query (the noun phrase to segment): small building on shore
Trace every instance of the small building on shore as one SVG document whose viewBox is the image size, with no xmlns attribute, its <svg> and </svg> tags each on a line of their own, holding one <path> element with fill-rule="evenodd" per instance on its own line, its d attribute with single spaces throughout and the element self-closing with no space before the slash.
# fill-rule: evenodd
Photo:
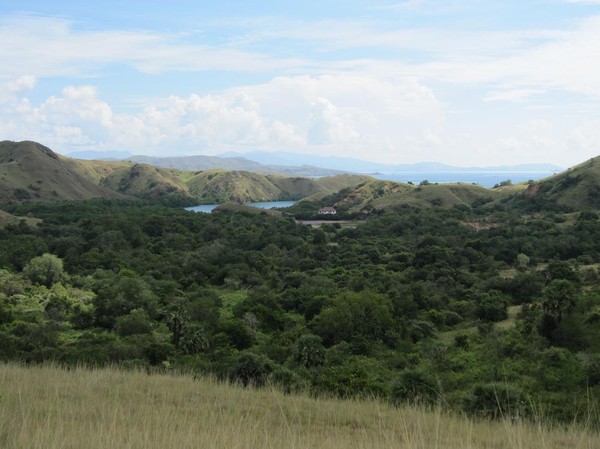
<svg viewBox="0 0 600 449">
<path fill-rule="evenodd" d="M 323 215 L 333 215 L 337 213 L 336 209 L 332 207 L 326 207 L 319 209 L 318 214 Z"/>
</svg>

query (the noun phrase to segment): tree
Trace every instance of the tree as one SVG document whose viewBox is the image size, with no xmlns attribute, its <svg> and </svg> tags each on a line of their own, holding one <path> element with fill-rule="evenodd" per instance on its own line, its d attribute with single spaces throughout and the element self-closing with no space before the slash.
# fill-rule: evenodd
<svg viewBox="0 0 600 449">
<path fill-rule="evenodd" d="M 517 268 L 520 270 L 525 270 L 529 264 L 530 260 L 530 259 L 526 254 L 520 253 L 519 253 L 516 258 L 517 264 Z"/>
<path fill-rule="evenodd" d="M 30 261 L 25 267 L 23 271 L 26 276 L 33 282 L 50 288 L 54 283 L 58 282 L 63 274 L 63 263 L 61 259 L 54 255 L 45 252 L 42 256 L 34 257 Z"/>
<path fill-rule="evenodd" d="M 572 312 L 576 304 L 576 300 L 577 290 L 573 283 L 564 279 L 554 279 L 545 290 L 542 302 L 542 321 L 540 329 L 541 334 L 550 340 L 552 340 L 554 333 L 564 316 Z"/>
<path fill-rule="evenodd" d="M 120 316 L 116 320 L 116 330 L 119 335 L 124 336 L 140 334 L 150 334 L 153 328 L 153 324 L 146 310 L 142 309 L 134 309 L 129 314 Z"/>
<path fill-rule="evenodd" d="M 509 301 L 507 297 L 500 292 L 492 289 L 491 291 L 482 295 L 478 302 L 476 314 L 478 318 L 486 322 L 498 322 L 506 319 L 508 315 L 507 312 Z"/>
<path fill-rule="evenodd" d="M 370 341 L 381 340 L 389 329 L 393 328 L 393 320 L 392 316 L 393 306 L 389 299 L 380 294 L 364 290 L 360 292 L 348 292 L 337 297 L 331 306 L 324 309 L 313 321 L 314 332 L 321 336 L 327 345 L 332 345 L 343 340 L 349 342 L 357 338 L 364 338 Z"/>
<path fill-rule="evenodd" d="M 309 368 L 315 366 L 322 365 L 325 361 L 325 350 L 320 336 L 307 334 L 301 336 L 296 343 L 293 354 L 294 361 L 297 365 Z"/>
<path fill-rule="evenodd" d="M 571 312 L 574 308 L 576 304 L 576 297 L 577 291 L 572 282 L 564 279 L 557 279 L 552 281 L 545 291 L 542 306 L 543 313 L 553 318 L 558 322 L 562 321 L 563 316 Z"/>
</svg>

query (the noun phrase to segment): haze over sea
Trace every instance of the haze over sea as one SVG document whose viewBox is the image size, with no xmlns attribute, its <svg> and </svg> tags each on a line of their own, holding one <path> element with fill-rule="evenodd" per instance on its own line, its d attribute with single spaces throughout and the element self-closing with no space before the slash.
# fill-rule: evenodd
<svg viewBox="0 0 600 449">
<path fill-rule="evenodd" d="M 490 188 L 504 181 L 509 180 L 514 184 L 534 180 L 536 181 L 555 174 L 555 172 L 472 172 L 408 172 L 384 173 L 370 174 L 375 178 L 382 180 L 389 180 L 399 182 L 411 182 L 417 184 L 424 180 L 434 183 L 455 183 L 478 184 L 484 187 Z"/>
</svg>

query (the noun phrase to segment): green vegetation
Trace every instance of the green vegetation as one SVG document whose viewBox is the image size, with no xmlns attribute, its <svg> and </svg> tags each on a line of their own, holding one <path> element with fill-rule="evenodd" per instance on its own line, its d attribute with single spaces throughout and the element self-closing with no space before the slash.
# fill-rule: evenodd
<svg viewBox="0 0 600 449">
<path fill-rule="evenodd" d="M 242 449 L 275 447 L 280 448 L 381 449 L 402 447 L 408 449 L 436 448 L 455 449 L 473 448 L 484 449 L 592 449 L 600 446 L 600 437 L 584 425 L 543 426 L 503 415 L 497 422 L 479 421 L 444 412 L 438 408 L 394 407 L 376 400 L 339 400 L 298 395 L 285 395 L 273 388 L 254 390 L 174 373 L 149 375 L 144 371 L 107 369 L 90 370 L 79 368 L 66 370 L 53 366 L 24 367 L 4 363 L 0 368 L 0 444 L 6 449 L 42 447 L 46 449 L 81 449 L 129 448 L 136 449 L 237 448 Z M 420 378 L 411 376 L 417 385 Z"/>
<path fill-rule="evenodd" d="M 43 220 L 37 228 L 16 222 L 0 230 L 0 359 L 75 364 L 168 367 L 253 385 L 276 384 L 284 390 L 343 397 L 376 397 L 391 403 L 435 403 L 476 416 L 495 417 L 508 413 L 524 417 L 543 416 L 550 420 L 573 420 L 594 409 L 600 390 L 600 294 L 597 265 L 600 260 L 600 223 L 595 213 L 561 215 L 554 212 L 524 215 L 495 203 L 493 207 L 409 207 L 371 217 L 352 229 L 330 224 L 314 229 L 284 217 L 224 208 L 220 214 L 198 214 L 148 203 L 94 200 L 83 202 L 31 203 L 4 207 L 10 214 Z"/>
<path fill-rule="evenodd" d="M 526 207 L 531 210 L 550 209 L 561 211 L 575 210 L 575 211 L 600 209 L 600 159 L 596 157 L 556 175 L 537 182 L 531 182 L 521 194 L 509 199 L 509 204 L 519 207 Z"/>
<path fill-rule="evenodd" d="M 373 399 L 401 409 L 407 404 L 436 408 L 438 415 L 459 411 L 473 418 L 502 420 L 509 416 L 525 423 L 541 420 L 545 423 L 590 422 L 597 431 L 600 382 L 600 227 L 595 160 L 538 183 L 487 189 L 472 185 L 404 184 L 345 176 L 312 180 L 216 170 L 192 173 L 127 163 L 84 162 L 64 159 L 36 143 L 0 143 L 0 199 L 5 202 L 0 218 L 0 360 L 100 367 L 113 365 L 170 373 L 186 372 L 252 387 L 274 386 L 286 394 L 299 393 L 318 398 Z M 174 206 L 198 200 L 294 199 L 314 192 L 311 197 L 282 213 L 226 203 L 213 214 L 195 214 Z M 322 206 L 334 206 L 339 214 L 324 217 L 319 229 L 304 225 L 291 218 L 313 218 Z M 352 226 L 341 226 L 339 219 L 352 220 Z M 92 197 L 104 198 L 82 201 L 58 201 Z"/>
</svg>

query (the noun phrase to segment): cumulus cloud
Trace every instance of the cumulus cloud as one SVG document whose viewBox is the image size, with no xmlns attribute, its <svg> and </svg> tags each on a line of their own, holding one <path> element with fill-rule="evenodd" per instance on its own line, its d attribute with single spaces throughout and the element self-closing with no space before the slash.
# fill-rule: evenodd
<svg viewBox="0 0 600 449">
<path fill-rule="evenodd" d="M 136 152 L 163 154 L 200 153 L 250 149 L 291 150 L 327 154 L 348 154 L 382 160 L 398 159 L 407 148 L 406 142 L 436 142 L 434 130 L 444 121 L 443 108 L 431 90 L 412 79 L 398 80 L 394 82 L 351 76 L 329 76 L 278 77 L 266 83 L 224 90 L 218 94 L 179 96 L 170 96 L 159 105 L 149 106 L 130 114 L 116 113 L 108 103 L 102 100 L 96 88 L 89 85 L 64 87 L 60 95 L 50 97 L 38 105 L 33 105 L 27 98 L 14 96 L 0 104 L 0 132 L 13 139 L 34 138 L 68 151 L 70 146 L 87 146 L 97 149 L 125 149 Z"/>
<path fill-rule="evenodd" d="M 405 162 L 436 159 L 450 163 L 488 163 L 510 154 L 515 158 L 559 161 L 575 154 L 597 151 L 596 111 L 584 122 L 576 103 L 595 101 L 600 95 L 600 16 L 571 22 L 565 29 L 490 31 L 393 27 L 386 21 L 326 21 L 309 23 L 278 18 L 262 20 L 251 32 L 252 39 L 216 44 L 176 34 L 114 30 L 83 30 L 63 18 L 16 17 L 0 19 L 0 60 L 12 63 L 0 65 L 0 134 L 5 138 L 39 140 L 62 151 L 78 147 L 117 149 L 156 154 L 216 153 L 227 150 L 266 149 L 361 157 L 386 162 Z M 258 71 L 269 81 L 200 94 L 186 92 L 149 101 L 144 106 L 123 111 L 103 98 L 102 92 L 88 83 L 110 64 L 126 65 L 140 72 L 231 71 L 242 73 Z M 68 75 L 73 77 L 62 91 L 40 101 L 33 93 L 39 78 Z M 302 58 L 278 57 L 263 50 L 276 41 L 295 42 L 310 50 Z M 522 112 L 539 106 L 574 111 L 569 130 L 558 127 L 559 114 Z M 520 117 L 504 116 L 501 123 L 492 122 L 499 107 L 516 113 Z M 463 100 L 460 89 L 477 96 L 477 106 Z M 494 132 L 476 134 L 478 125 Z"/>
<path fill-rule="evenodd" d="M 592 155 L 593 156 L 597 155 L 600 148 L 600 120 L 585 120 L 569 134 L 569 150 L 581 154 L 581 157 Z"/>
</svg>

